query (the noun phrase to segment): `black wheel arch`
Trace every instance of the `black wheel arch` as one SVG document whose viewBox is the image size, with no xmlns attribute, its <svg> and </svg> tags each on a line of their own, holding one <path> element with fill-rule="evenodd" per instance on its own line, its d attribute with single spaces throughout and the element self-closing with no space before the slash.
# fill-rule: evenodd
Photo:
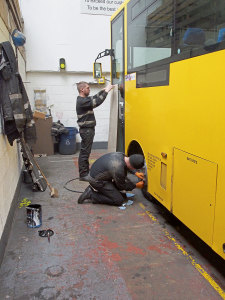
<svg viewBox="0 0 225 300">
<path fill-rule="evenodd" d="M 127 155 L 129 156 L 135 154 L 140 154 L 144 155 L 143 151 L 140 145 L 137 141 L 133 140 L 129 145 L 127 151 Z"/>
<path fill-rule="evenodd" d="M 128 147 L 127 151 L 127 155 L 129 156 L 135 154 L 140 154 L 144 155 L 142 148 L 138 142 L 134 140 L 132 140 Z M 148 192 L 147 179 L 144 188 L 142 190 L 143 195 L 147 200 L 152 201 L 153 198 L 152 195 Z M 147 168 L 146 159 L 145 161 L 145 168 L 144 166 L 143 171 L 146 177 L 147 177 Z"/>
</svg>

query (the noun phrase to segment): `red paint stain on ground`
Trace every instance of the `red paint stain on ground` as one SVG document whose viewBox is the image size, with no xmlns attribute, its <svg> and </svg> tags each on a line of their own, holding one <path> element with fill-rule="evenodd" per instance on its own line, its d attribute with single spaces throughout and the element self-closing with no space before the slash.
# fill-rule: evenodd
<svg viewBox="0 0 225 300">
<path fill-rule="evenodd" d="M 111 259 L 115 262 L 121 261 L 122 260 L 121 256 L 117 253 L 111 255 Z"/>
<path fill-rule="evenodd" d="M 81 253 L 85 258 L 86 263 L 94 265 L 98 265 L 99 263 L 99 258 L 100 254 L 98 253 L 101 253 L 101 250 L 97 248 L 93 248 L 95 249 L 90 249 L 87 251 L 84 249 L 83 253 Z M 84 253 L 84 251 L 86 252 Z M 85 256 L 83 255 L 85 254 Z"/>
<path fill-rule="evenodd" d="M 114 249 L 119 247 L 119 245 L 117 243 L 109 241 L 107 237 L 103 237 L 103 239 L 101 243 L 103 247 L 110 249 Z"/>
<path fill-rule="evenodd" d="M 148 223 L 152 224 L 156 222 L 154 221 L 145 213 L 144 214 L 142 213 L 143 211 L 144 210 L 140 211 L 140 214 L 136 217 L 138 217 L 140 221 L 141 218 L 141 222 L 144 222 L 150 224 Z"/>
<path fill-rule="evenodd" d="M 104 224 L 108 224 L 116 219 L 114 216 L 107 216 L 107 219 L 103 219 L 101 223 Z"/>
<path fill-rule="evenodd" d="M 74 288 L 82 289 L 84 285 L 84 283 L 85 282 L 81 281 L 80 282 L 73 285 Z"/>
<path fill-rule="evenodd" d="M 86 225 L 87 224 L 83 224 L 83 229 L 90 231 L 91 229 L 91 227 Z"/>
<path fill-rule="evenodd" d="M 67 243 L 64 243 L 64 246 L 71 246 L 75 247 L 75 242 L 71 242 Z"/>
<path fill-rule="evenodd" d="M 126 247 L 125 251 L 136 254 L 142 255 L 146 255 L 146 252 L 142 249 L 135 246 L 129 243 L 127 246 L 127 249 Z"/>
<path fill-rule="evenodd" d="M 77 271 L 80 276 L 85 275 L 86 275 L 88 271 L 88 267 L 84 267 L 84 269 L 80 270 L 79 268 Z"/>
<path fill-rule="evenodd" d="M 172 250 L 176 250 L 177 249 L 175 245 L 170 242 L 171 243 L 164 243 L 160 245 L 160 247 Z"/>
<path fill-rule="evenodd" d="M 149 246 L 148 249 L 152 251 L 152 250 L 155 251 L 160 254 L 170 254 L 168 252 L 164 251 L 158 246 Z"/>
<path fill-rule="evenodd" d="M 99 214 L 106 213 L 106 210 L 105 209 L 101 209 L 100 211 L 99 209 Z"/>
<path fill-rule="evenodd" d="M 87 213 L 87 214 L 91 215 L 95 215 L 97 213 L 92 210 L 88 210 Z"/>
</svg>

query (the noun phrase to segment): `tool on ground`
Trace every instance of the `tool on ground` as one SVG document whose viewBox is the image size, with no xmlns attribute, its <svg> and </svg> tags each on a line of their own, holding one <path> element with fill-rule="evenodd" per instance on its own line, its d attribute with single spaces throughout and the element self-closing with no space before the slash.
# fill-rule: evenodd
<svg viewBox="0 0 225 300">
<path fill-rule="evenodd" d="M 50 234 L 48 230 L 47 233 L 48 241 L 50 244 Z"/>
<path fill-rule="evenodd" d="M 50 229 L 46 229 L 48 230 L 42 230 L 38 231 L 40 237 L 47 237 L 48 239 L 49 244 L 50 242 L 50 237 L 54 235 L 54 231 Z"/>
<path fill-rule="evenodd" d="M 48 186 L 50 190 L 50 196 L 56 198 L 60 197 L 59 196 L 58 190 L 50 185 L 50 184 L 45 176 L 37 162 L 35 161 L 37 167 L 41 173 Z"/>
<path fill-rule="evenodd" d="M 44 178 L 45 183 L 46 183 L 50 190 L 50 196 L 53 197 L 58 197 L 58 191 L 57 189 L 52 187 L 48 181 L 46 177 L 38 164 L 32 154 L 31 151 L 25 141 L 24 138 L 21 137 L 20 140 L 23 151 L 23 154 L 26 155 L 27 159 L 31 162 L 32 166 L 35 170 L 35 166 L 41 174 L 42 175 L 41 177 L 42 181 Z M 40 184 L 40 180 L 37 180 L 37 184 L 42 188 L 42 185 Z M 41 189 L 42 191 L 44 190 L 42 189 Z"/>
<path fill-rule="evenodd" d="M 31 152 L 24 139 L 24 138 L 21 137 L 19 140 L 21 147 L 22 155 L 25 167 L 29 175 L 31 176 L 33 184 L 33 191 L 39 191 L 37 190 L 44 191 L 45 191 L 47 187 L 47 185 L 41 173 L 37 167 L 32 153 Z"/>
</svg>

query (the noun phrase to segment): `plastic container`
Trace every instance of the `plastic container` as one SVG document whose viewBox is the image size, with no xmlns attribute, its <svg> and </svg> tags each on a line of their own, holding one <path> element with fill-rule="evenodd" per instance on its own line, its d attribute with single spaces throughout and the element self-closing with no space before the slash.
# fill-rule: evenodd
<svg viewBox="0 0 225 300">
<path fill-rule="evenodd" d="M 42 210 L 41 205 L 37 204 L 31 204 L 33 205 L 29 205 L 26 207 L 27 213 L 27 226 L 30 228 L 37 228 L 41 226 L 42 224 Z"/>
<path fill-rule="evenodd" d="M 76 152 L 76 135 L 78 132 L 77 128 L 75 127 L 65 127 L 68 129 L 69 133 L 67 134 L 63 134 L 60 136 L 59 149 L 59 153 L 63 155 L 68 155 L 75 154 Z"/>
</svg>

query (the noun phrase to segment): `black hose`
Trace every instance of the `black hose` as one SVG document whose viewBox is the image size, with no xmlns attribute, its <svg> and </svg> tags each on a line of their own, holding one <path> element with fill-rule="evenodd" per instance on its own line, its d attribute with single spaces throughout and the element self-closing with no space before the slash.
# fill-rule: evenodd
<svg viewBox="0 0 225 300">
<path fill-rule="evenodd" d="M 75 180 L 79 179 L 80 178 L 75 178 L 73 179 L 72 179 L 66 182 L 64 186 L 65 189 L 72 192 L 79 193 L 83 193 L 83 191 L 72 190 L 66 187 L 67 184 Z"/>
</svg>

